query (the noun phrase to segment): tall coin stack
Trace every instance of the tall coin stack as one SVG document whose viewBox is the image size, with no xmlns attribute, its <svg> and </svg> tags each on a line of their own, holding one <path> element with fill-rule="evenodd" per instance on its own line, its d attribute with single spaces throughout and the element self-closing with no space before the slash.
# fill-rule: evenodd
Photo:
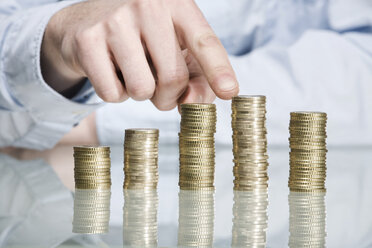
<svg viewBox="0 0 372 248">
<path fill-rule="evenodd" d="M 92 147 L 80 146 L 78 147 L 74 147 L 74 160 L 75 166 L 74 170 L 75 184 L 75 188 L 80 189 L 110 189 L 111 185 L 111 181 L 110 168 L 111 164 L 110 157 L 110 147 Z"/>
<path fill-rule="evenodd" d="M 216 131 L 216 106 L 213 104 L 181 104 L 181 121 L 179 137 L 180 166 L 179 183 L 180 188 L 186 190 L 195 190 L 205 188 L 209 188 L 214 189 L 215 152 L 214 134 Z"/>
<path fill-rule="evenodd" d="M 125 129 L 124 154 L 124 172 L 125 176 L 124 185 L 124 189 L 156 189 L 158 181 L 158 149 L 159 129 Z"/>
<path fill-rule="evenodd" d="M 232 239 L 232 243 L 231 247 L 266 247 L 266 232 L 268 224 L 267 208 L 268 206 L 268 193 L 266 188 L 261 190 L 249 191 L 234 191 L 233 220 Z"/>
<path fill-rule="evenodd" d="M 234 190 L 247 191 L 258 189 L 264 189 L 268 187 L 268 178 L 267 171 L 268 165 L 267 144 L 266 133 L 267 135 L 266 124 L 266 96 L 237 96 L 232 99 L 232 116 L 233 144 L 234 166 L 233 171 L 235 179 L 234 180 Z"/>
<path fill-rule="evenodd" d="M 289 222 L 289 230 L 290 234 L 289 239 L 289 247 L 293 248 L 302 247 L 326 247 L 326 219 L 325 196 L 325 192 L 297 192 L 291 191 L 289 195 L 289 209 L 290 213 Z"/>
<path fill-rule="evenodd" d="M 110 201 L 111 193 L 110 189 L 76 189 L 74 199 L 73 231 L 74 233 L 93 234 L 103 233 L 107 233 L 109 229 L 110 209 Z"/>
<path fill-rule="evenodd" d="M 204 189 L 202 190 L 197 190 L 193 191 L 189 190 L 180 190 L 179 195 L 179 218 L 178 241 L 178 247 L 213 247 L 214 225 L 214 190 L 208 190 Z"/>
<path fill-rule="evenodd" d="M 124 189 L 124 197 L 123 220 L 123 241 L 124 247 L 158 247 L 158 225 L 157 221 L 158 199 L 157 191 L 153 189 Z"/>
<path fill-rule="evenodd" d="M 326 167 L 326 155 L 327 151 L 326 146 L 326 130 L 327 114 L 319 112 L 292 112 L 290 116 L 290 136 L 289 140 L 290 144 L 290 166 L 289 187 L 291 191 L 309 192 L 316 191 L 325 191 Z"/>
</svg>

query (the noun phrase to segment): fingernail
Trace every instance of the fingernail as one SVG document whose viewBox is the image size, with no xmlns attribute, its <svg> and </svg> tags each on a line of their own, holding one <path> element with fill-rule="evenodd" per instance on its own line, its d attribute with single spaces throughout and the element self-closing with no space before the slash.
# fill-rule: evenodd
<svg viewBox="0 0 372 248">
<path fill-rule="evenodd" d="M 236 83 L 235 81 L 225 81 L 227 80 L 223 81 L 224 82 L 220 84 L 220 90 L 224 92 L 229 92 L 235 89 L 237 84 Z"/>
</svg>

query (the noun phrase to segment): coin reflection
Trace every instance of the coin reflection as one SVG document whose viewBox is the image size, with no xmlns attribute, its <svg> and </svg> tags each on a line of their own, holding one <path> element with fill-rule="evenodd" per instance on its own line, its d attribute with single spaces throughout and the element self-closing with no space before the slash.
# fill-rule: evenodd
<svg viewBox="0 0 372 248">
<path fill-rule="evenodd" d="M 150 189 L 124 189 L 124 197 L 123 220 L 123 243 L 124 247 L 157 247 L 158 239 L 157 214 L 158 206 L 158 195 L 156 190 Z"/>
<path fill-rule="evenodd" d="M 202 189 L 198 190 L 180 190 L 179 195 L 179 218 L 178 241 L 178 247 L 212 247 L 213 243 L 214 225 L 214 190 Z"/>
<path fill-rule="evenodd" d="M 251 191 L 234 191 L 233 219 L 232 238 L 232 247 L 266 247 L 266 235 L 268 216 L 267 217 L 268 197 L 268 193 L 267 189 L 259 189 Z"/>
<path fill-rule="evenodd" d="M 289 247 L 326 247 L 326 219 L 325 196 L 325 192 L 295 192 L 291 191 L 289 195 L 289 209 L 290 213 L 289 226 L 290 235 L 289 240 Z"/>
<path fill-rule="evenodd" d="M 110 203 L 111 191 L 108 189 L 75 189 L 74 204 L 73 227 L 73 233 L 95 234 L 102 233 L 107 233 L 109 228 L 110 210 Z"/>
</svg>

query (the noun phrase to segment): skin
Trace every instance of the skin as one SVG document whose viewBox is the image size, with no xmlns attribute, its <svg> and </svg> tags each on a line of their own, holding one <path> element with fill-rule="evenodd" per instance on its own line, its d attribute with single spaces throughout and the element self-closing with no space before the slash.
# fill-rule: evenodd
<svg viewBox="0 0 372 248">
<path fill-rule="evenodd" d="M 70 6 L 60 11 L 53 16 L 47 26 L 42 44 L 41 59 L 41 65 L 44 78 L 50 86 L 68 98 L 73 96 L 81 87 L 85 78 L 89 78 L 98 95 L 106 102 L 122 102 L 130 97 L 138 101 L 150 99 L 159 110 L 170 110 L 182 103 L 189 102 L 212 102 L 216 96 L 222 99 L 229 99 L 238 94 L 239 89 L 235 74 L 228 59 L 227 53 L 193 0 L 90 0 Z"/>
</svg>

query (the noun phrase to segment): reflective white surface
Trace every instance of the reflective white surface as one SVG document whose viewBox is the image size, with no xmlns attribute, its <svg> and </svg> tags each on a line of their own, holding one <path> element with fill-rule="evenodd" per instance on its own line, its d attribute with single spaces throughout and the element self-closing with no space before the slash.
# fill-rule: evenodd
<svg viewBox="0 0 372 248">
<path fill-rule="evenodd" d="M 72 147 L 60 147 L 48 153 L 21 157 L 35 157 L 40 156 L 46 159 L 20 161 L 0 154 L 0 247 L 65 247 L 69 245 L 86 246 L 83 244 L 91 244 L 95 247 L 123 247 L 123 211 L 124 203 L 123 188 L 123 147 L 112 147 L 112 179 L 110 211 L 110 232 L 102 235 L 78 235 L 72 233 L 73 207 L 73 195 L 66 186 L 73 187 L 73 170 Z M 327 162 L 327 192 L 325 196 L 327 247 L 372 247 L 372 182 L 371 178 L 372 174 L 372 148 L 365 147 L 335 148 L 330 147 Z M 269 148 L 269 197 L 268 212 L 267 247 L 288 247 L 289 237 L 289 192 L 287 184 L 289 168 L 288 157 L 288 148 Z M 179 202 L 178 171 L 178 150 L 176 146 L 160 147 L 159 166 L 160 175 L 158 189 L 158 247 L 176 247 L 178 242 Z M 230 247 L 232 242 L 233 210 L 233 198 L 232 153 L 230 147 L 216 147 L 216 172 L 215 179 L 213 243 L 215 247 Z"/>
</svg>

